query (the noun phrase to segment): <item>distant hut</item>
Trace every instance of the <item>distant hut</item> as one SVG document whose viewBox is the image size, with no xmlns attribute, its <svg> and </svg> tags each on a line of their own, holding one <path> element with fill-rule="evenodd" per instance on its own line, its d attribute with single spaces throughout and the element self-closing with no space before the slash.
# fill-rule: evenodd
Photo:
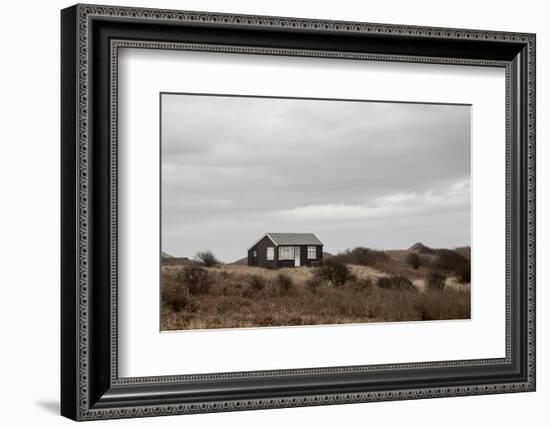
<svg viewBox="0 0 550 426">
<path fill-rule="evenodd" d="M 414 244 L 407 250 L 409 251 L 424 254 L 431 254 L 435 251 L 432 248 L 428 247 L 423 244 L 419 242 L 418 242 Z"/>
<path fill-rule="evenodd" d="M 318 266 L 322 264 L 323 250 L 323 243 L 312 233 L 266 233 L 250 246 L 248 250 L 248 265 L 272 268 L 290 267 L 311 266 Z"/>
</svg>

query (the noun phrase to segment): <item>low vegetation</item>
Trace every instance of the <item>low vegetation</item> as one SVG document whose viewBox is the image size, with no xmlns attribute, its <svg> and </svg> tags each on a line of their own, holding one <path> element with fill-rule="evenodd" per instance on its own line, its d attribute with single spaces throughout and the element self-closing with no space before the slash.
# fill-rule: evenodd
<svg viewBox="0 0 550 426">
<path fill-rule="evenodd" d="M 377 282 L 377 286 L 380 288 L 392 290 L 418 290 L 413 284 L 411 280 L 401 275 L 391 275 L 389 276 L 383 276 L 378 278 Z"/>
<path fill-rule="evenodd" d="M 455 269 L 459 265 L 466 262 L 465 258 L 454 250 L 442 249 L 438 249 L 436 252 L 436 258 L 433 266 L 438 269 L 447 271 L 451 271 Z"/>
<path fill-rule="evenodd" d="M 207 294 L 211 284 L 211 278 L 206 270 L 198 266 L 191 265 L 184 268 L 178 273 L 176 282 L 178 286 L 182 286 L 192 295 Z"/>
<path fill-rule="evenodd" d="M 329 259 L 315 272 L 318 276 L 318 280 L 325 282 L 329 285 L 333 287 L 339 287 L 345 285 L 346 283 L 355 279 L 354 275 L 352 273 L 346 264 L 337 261 L 333 259 Z"/>
<path fill-rule="evenodd" d="M 421 260 L 419 255 L 415 252 L 411 252 L 407 254 L 405 259 L 407 264 L 413 268 L 415 270 L 419 268 L 421 264 Z"/>
<path fill-rule="evenodd" d="M 250 289 L 257 292 L 260 292 L 264 290 L 266 286 L 266 281 L 264 277 L 260 275 L 254 275 L 250 276 L 250 282 L 249 280 Z"/>
<path fill-rule="evenodd" d="M 457 257 L 448 250 L 429 249 L 430 253 L 419 253 L 418 261 L 412 260 L 406 251 L 382 252 L 361 247 L 332 256 L 320 267 L 271 270 L 237 264 L 222 265 L 213 254 L 177 263 L 166 262 L 162 268 L 162 330 L 329 324 L 429 320 L 461 319 L 470 318 L 470 259 L 459 252 Z"/>
<path fill-rule="evenodd" d="M 466 262 L 459 265 L 455 268 L 455 273 L 459 282 L 464 283 L 470 283 L 471 281 L 471 267 L 470 262 Z"/>
<path fill-rule="evenodd" d="M 291 293 L 294 287 L 294 285 L 293 281 L 288 275 L 281 273 L 280 273 L 276 276 L 275 283 L 275 287 L 280 294 L 287 294 Z"/>
<path fill-rule="evenodd" d="M 336 255 L 331 258 L 332 261 L 342 263 L 359 265 L 368 266 L 373 266 L 377 263 L 382 262 L 388 260 L 387 254 L 382 251 L 372 249 L 364 247 L 358 247 L 351 250 L 347 250 L 344 252 Z"/>
<path fill-rule="evenodd" d="M 195 260 L 200 263 L 206 267 L 212 267 L 217 266 L 221 264 L 221 261 L 219 261 L 212 251 L 208 250 L 204 251 L 201 251 L 197 252 L 195 256 Z"/>
<path fill-rule="evenodd" d="M 427 274 L 426 281 L 426 286 L 428 289 L 435 290 L 443 290 L 445 287 L 446 278 L 443 274 L 436 270 L 432 270 Z"/>
</svg>

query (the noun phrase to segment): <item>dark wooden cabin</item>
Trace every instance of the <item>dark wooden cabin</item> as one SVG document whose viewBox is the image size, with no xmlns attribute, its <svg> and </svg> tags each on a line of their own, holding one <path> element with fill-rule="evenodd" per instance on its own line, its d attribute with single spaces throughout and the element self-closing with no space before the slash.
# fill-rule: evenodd
<svg viewBox="0 0 550 426">
<path fill-rule="evenodd" d="M 323 244 L 313 233 L 266 233 L 253 244 L 248 250 L 248 265 L 272 268 L 310 266 L 318 266 L 322 264 L 323 250 Z"/>
</svg>

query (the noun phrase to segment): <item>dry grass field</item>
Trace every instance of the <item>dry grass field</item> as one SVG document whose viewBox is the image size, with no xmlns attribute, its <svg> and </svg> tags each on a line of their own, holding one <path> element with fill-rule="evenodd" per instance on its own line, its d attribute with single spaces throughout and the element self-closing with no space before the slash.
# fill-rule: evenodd
<svg viewBox="0 0 550 426">
<path fill-rule="evenodd" d="M 275 270 L 247 266 L 239 263 L 206 267 L 199 262 L 183 259 L 170 258 L 162 267 L 162 330 L 173 330 L 330 324 L 429 320 L 469 319 L 470 314 L 469 253 L 467 257 L 457 251 L 446 250 L 412 255 L 407 251 L 390 251 L 380 252 L 361 248 L 333 256 L 320 268 L 287 268 Z M 467 276 L 462 272 L 467 262 Z"/>
</svg>

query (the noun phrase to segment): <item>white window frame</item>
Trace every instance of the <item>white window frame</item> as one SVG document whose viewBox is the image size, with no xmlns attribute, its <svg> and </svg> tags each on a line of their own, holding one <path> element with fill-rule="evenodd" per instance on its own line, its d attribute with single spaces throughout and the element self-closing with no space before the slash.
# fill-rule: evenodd
<svg viewBox="0 0 550 426">
<path fill-rule="evenodd" d="M 294 246 L 280 246 L 279 249 L 279 260 L 294 260 Z"/>
<path fill-rule="evenodd" d="M 307 249 L 307 259 L 309 259 L 313 260 L 317 259 L 317 246 L 308 246 Z"/>
<path fill-rule="evenodd" d="M 269 260 L 274 260 L 275 256 L 274 257 L 275 250 L 274 252 L 274 247 L 267 247 L 266 252 L 266 259 Z"/>
</svg>

